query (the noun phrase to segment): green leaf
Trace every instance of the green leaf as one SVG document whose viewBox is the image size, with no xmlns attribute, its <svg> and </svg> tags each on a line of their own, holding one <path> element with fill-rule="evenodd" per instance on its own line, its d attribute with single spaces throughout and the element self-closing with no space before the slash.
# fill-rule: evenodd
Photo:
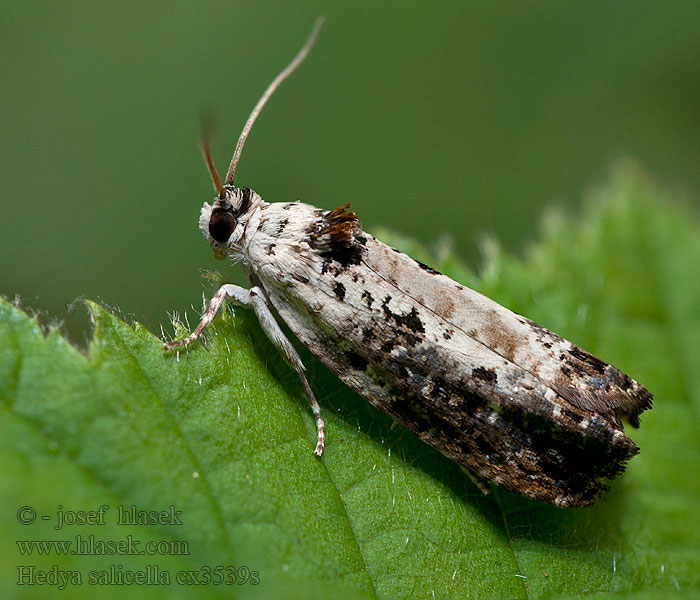
<svg viewBox="0 0 700 600">
<path fill-rule="evenodd" d="M 700 227 L 689 211 L 664 195 L 629 166 L 616 172 L 608 186 L 588 199 L 580 222 L 552 211 L 544 220 L 541 238 L 519 259 L 504 254 L 492 240 L 485 245 L 487 261 L 479 278 L 463 266 L 444 243 L 433 257 L 414 242 L 382 232 L 382 238 L 575 342 L 632 375 L 655 393 L 655 405 L 632 436 L 642 449 L 608 495 L 591 508 L 561 509 L 539 504 L 496 488 L 484 497 L 460 469 L 351 392 L 306 352 L 301 352 L 324 413 L 328 444 L 322 460 L 313 456 L 314 424 L 300 385 L 246 310 L 224 311 L 209 332 L 206 343 L 165 355 L 161 340 L 136 323 L 133 328 L 94 303 L 87 302 L 96 325 L 93 338 L 85 354 L 70 346 L 53 328 L 44 336 L 36 321 L 11 304 L 0 302 L 0 504 L 3 510 L 0 576 L 4 597 L 34 597 L 58 593 L 54 585 L 18 585 L 18 565 L 79 571 L 83 584 L 67 584 L 61 597 L 128 597 L 396 598 L 631 598 L 692 597 L 700 592 L 700 528 L 697 524 L 700 452 Z M 74 540 L 76 536 L 123 541 L 186 542 L 189 555 L 21 555 L 16 540 Z M 260 584 L 192 586 L 175 582 L 176 573 L 230 565 L 258 572 Z M 89 571 L 145 569 L 148 564 L 171 576 L 171 585 L 90 585 Z M 118 505 L 149 511 L 177 510 L 182 524 L 117 525 Z M 93 511 L 108 505 L 104 525 L 69 524 L 54 530 L 59 504 L 66 511 Z M 21 506 L 31 506 L 38 516 L 33 524 L 20 524 L 17 514 Z"/>
</svg>

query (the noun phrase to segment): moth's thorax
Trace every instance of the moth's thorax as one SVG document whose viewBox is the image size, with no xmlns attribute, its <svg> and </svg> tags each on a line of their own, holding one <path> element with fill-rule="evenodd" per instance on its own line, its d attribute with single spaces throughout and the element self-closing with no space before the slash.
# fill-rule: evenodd
<svg viewBox="0 0 700 600">
<path fill-rule="evenodd" d="M 222 258 L 230 257 L 238 260 L 242 257 L 245 247 L 256 230 L 259 219 L 259 211 L 266 203 L 252 190 L 246 187 L 238 188 L 226 184 L 224 198 L 217 196 L 212 204 L 205 202 L 201 210 L 199 225 L 202 234 L 212 247 L 217 258 Z"/>
<path fill-rule="evenodd" d="M 322 241 L 318 236 L 317 231 L 325 225 L 324 218 L 330 211 L 320 209 L 314 206 L 299 202 L 278 202 L 274 203 L 263 203 L 255 216 L 250 219 L 248 227 L 250 234 L 244 252 L 249 259 L 260 261 L 260 257 L 254 258 L 255 253 L 264 250 L 267 257 L 276 256 L 272 253 L 270 244 L 293 249 L 298 257 L 299 252 L 313 254 L 317 254 L 318 246 Z M 255 228 L 255 236 L 253 240 L 252 232 Z"/>
</svg>

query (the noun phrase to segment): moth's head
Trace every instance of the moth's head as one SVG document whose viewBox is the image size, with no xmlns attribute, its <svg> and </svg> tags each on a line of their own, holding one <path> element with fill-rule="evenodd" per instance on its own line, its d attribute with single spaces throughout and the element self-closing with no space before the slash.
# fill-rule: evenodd
<svg viewBox="0 0 700 600">
<path fill-rule="evenodd" d="M 202 139 L 202 148 L 207 166 L 210 172 L 217 196 L 213 204 L 205 203 L 202 208 L 199 223 L 200 229 L 207 240 L 212 246 L 217 258 L 231 257 L 236 258 L 241 256 L 240 243 L 249 220 L 259 206 L 263 204 L 259 196 L 248 188 L 237 188 L 233 185 L 236 168 L 249 132 L 263 107 L 276 88 L 301 64 L 308 54 L 315 41 L 324 18 L 318 18 L 305 44 L 291 62 L 272 82 L 265 91 L 251 113 L 240 135 L 223 184 L 218 175 L 212 158 L 205 134 Z"/>
<path fill-rule="evenodd" d="M 247 187 L 237 188 L 231 185 L 221 186 L 221 191 L 212 204 L 205 202 L 201 210 L 199 225 L 201 231 L 205 238 L 211 245 L 217 258 L 223 259 L 240 253 L 239 243 L 243 235 L 248 221 L 255 207 L 259 204 L 257 195 Z"/>
</svg>

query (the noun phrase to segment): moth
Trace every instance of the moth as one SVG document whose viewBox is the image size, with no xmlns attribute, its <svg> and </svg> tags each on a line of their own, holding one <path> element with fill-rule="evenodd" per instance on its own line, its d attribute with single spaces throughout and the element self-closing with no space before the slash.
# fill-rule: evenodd
<svg viewBox="0 0 700 600">
<path fill-rule="evenodd" d="M 250 188 L 234 186 L 234 176 L 248 132 L 270 96 L 307 56 L 322 25 L 318 20 L 302 49 L 266 89 L 243 128 L 223 185 L 218 176 L 205 139 L 202 148 L 217 194 L 212 204 L 204 203 L 198 223 L 216 256 L 243 264 L 251 286 L 221 285 L 203 313 L 199 324 L 188 337 L 164 344 L 167 350 L 192 343 L 215 317 L 225 300 L 254 310 L 265 333 L 297 372 L 318 426 L 315 454 L 321 456 L 326 441 L 320 407 L 306 379 L 303 362 L 277 322 L 280 317 L 303 344 L 347 384 L 387 414 L 473 474 L 522 495 L 559 506 L 572 507 L 592 504 L 606 487 L 604 481 L 620 474 L 639 448 L 623 433 L 622 418 L 637 428 L 640 413 L 651 407 L 652 395 L 629 376 L 545 328 L 377 240 L 360 228 L 357 216 L 345 206 L 326 211 L 300 202 L 268 203 Z"/>
</svg>

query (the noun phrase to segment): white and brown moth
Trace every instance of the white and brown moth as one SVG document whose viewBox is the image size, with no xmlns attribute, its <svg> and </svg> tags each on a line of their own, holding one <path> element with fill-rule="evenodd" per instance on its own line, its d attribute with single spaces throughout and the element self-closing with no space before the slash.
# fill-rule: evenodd
<svg viewBox="0 0 700 600">
<path fill-rule="evenodd" d="M 224 284 L 214 295 L 195 330 L 187 338 L 164 344 L 167 350 L 191 343 L 215 317 L 225 300 L 254 310 L 266 334 L 299 375 L 315 417 L 318 435 L 315 454 L 321 455 L 324 447 L 324 427 L 320 409 L 306 378 L 300 357 L 277 323 L 275 312 L 304 344 L 348 385 L 411 431 L 471 472 L 524 496 L 561 506 L 574 507 L 592 503 L 606 487 L 602 480 L 616 477 L 639 448 L 623 433 L 620 417 L 637 427 L 640 413 L 651 407 L 652 394 L 630 377 L 550 331 L 386 245 L 360 229 L 356 215 L 345 206 L 328 211 L 298 202 L 268 204 L 250 188 L 234 186 L 234 174 L 246 138 L 262 107 L 280 83 L 305 59 L 322 24 L 319 20 L 301 51 L 268 87 L 245 124 L 223 185 L 219 180 L 205 141 L 202 147 L 218 194 L 212 205 L 204 203 L 199 221 L 200 229 L 218 257 L 240 262 L 250 278 L 250 289 Z"/>
</svg>

